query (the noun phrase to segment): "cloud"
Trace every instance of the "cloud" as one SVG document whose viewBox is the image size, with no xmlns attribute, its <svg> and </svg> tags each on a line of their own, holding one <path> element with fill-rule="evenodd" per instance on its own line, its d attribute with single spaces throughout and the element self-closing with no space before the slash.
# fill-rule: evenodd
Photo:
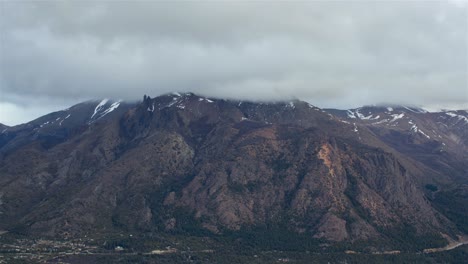
<svg viewBox="0 0 468 264">
<path fill-rule="evenodd" d="M 20 106 L 39 97 L 56 106 L 93 98 L 111 97 L 137 101 L 144 94 L 154 96 L 171 91 L 190 91 L 211 96 L 257 100 L 278 100 L 288 98 L 299 98 L 319 106 L 347 108 L 376 103 L 409 104 L 427 106 L 442 105 L 446 107 L 468 105 L 468 46 L 467 3 L 462 1 L 432 2 L 357 1 L 353 2 L 215 2 L 211 1 L 183 2 L 136 1 L 100 2 L 77 1 L 25 2 L 1 1 L 0 6 L 0 94 L 3 102 Z"/>
<path fill-rule="evenodd" d="M 65 109 L 69 107 L 73 102 L 67 102 L 70 104 L 56 100 L 48 98 L 29 98 L 31 99 L 28 104 L 24 104 L 20 101 L 16 100 L 8 101 L 0 101 L 0 120 L 2 124 L 7 125 L 14 125 L 24 123 L 30 121 L 48 113 Z"/>
</svg>

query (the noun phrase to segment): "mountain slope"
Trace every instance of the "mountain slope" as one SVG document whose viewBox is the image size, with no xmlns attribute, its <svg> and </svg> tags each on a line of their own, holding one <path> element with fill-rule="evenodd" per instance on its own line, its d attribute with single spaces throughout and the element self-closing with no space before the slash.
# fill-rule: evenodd
<svg viewBox="0 0 468 264">
<path fill-rule="evenodd" d="M 430 113 L 420 109 L 401 106 L 391 106 L 371 107 L 373 106 L 347 110 L 340 110 L 328 109 L 327 111 L 337 116 L 344 122 L 348 122 L 368 128 L 381 140 L 397 151 L 403 154 L 419 161 L 434 170 L 443 173 L 438 178 L 443 178 L 450 177 L 449 181 L 454 180 L 465 183 L 468 178 L 468 168 L 465 163 L 468 158 L 468 112 L 464 111 L 450 111 Z"/>
<path fill-rule="evenodd" d="M 365 118 L 351 122 L 337 110 L 330 114 L 304 102 L 258 103 L 211 99 L 191 94 L 175 93 L 154 98 L 144 97 L 143 102 L 113 111 L 97 121 L 93 118 L 111 107 L 110 103 L 82 107 L 86 113 L 69 128 L 74 131 L 51 144 L 49 138 L 33 135 L 51 118 L 66 117 L 65 113 L 54 113 L 12 130 L 19 131 L 0 148 L 0 229 L 53 236 L 81 236 L 88 233 L 130 230 L 137 232 L 207 232 L 222 234 L 256 228 L 276 228 L 334 241 L 377 240 L 394 239 L 398 235 L 409 237 L 438 236 L 441 232 L 452 236 L 461 232 L 459 226 L 431 201 L 432 194 L 424 185 L 432 182 L 441 188 L 467 179 L 457 160 L 467 154 L 465 148 L 427 154 L 431 157 L 445 158 L 446 166 L 431 166 L 420 155 L 430 148 L 425 145 L 429 139 L 403 127 L 368 124 Z M 392 133 L 413 135 L 414 145 L 423 144 L 417 151 L 406 150 L 397 140 L 387 136 Z M 455 175 L 446 175 L 446 171 L 455 171 Z M 430 117 L 441 122 L 446 120 Z M 442 176 L 440 182 L 433 181 Z"/>
<path fill-rule="evenodd" d="M 65 141 L 76 133 L 80 133 L 85 130 L 94 123 L 101 122 L 120 116 L 134 105 L 125 102 L 119 101 L 114 102 L 108 99 L 104 99 L 100 101 L 89 101 L 75 105 L 67 109 L 60 111 L 51 113 L 36 119 L 28 123 L 2 129 L 0 133 L 0 155 L 9 151 L 7 150 L 14 150 L 22 145 L 29 144 L 33 142 L 41 142 L 47 148 Z"/>
</svg>

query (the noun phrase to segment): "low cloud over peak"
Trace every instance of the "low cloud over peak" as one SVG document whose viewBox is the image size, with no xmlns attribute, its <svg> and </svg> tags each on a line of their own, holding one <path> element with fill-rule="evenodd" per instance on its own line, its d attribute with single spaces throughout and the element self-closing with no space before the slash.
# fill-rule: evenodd
<svg viewBox="0 0 468 264">
<path fill-rule="evenodd" d="M 364 1 L 336 2 L 176 2 L 121 1 L 117 2 L 55 1 L 22 2 L 2 1 L 0 5 L 0 108 L 0 122 L 23 122 L 29 114 L 15 114 L 27 109 L 39 109 L 37 113 L 93 98 L 111 97 L 137 101 L 144 93 L 153 96 L 172 91 L 188 91 L 219 97 L 259 100 L 276 100 L 286 98 L 297 98 L 322 107 L 336 107 L 343 108 L 382 103 L 468 108 L 467 4 L 461 1 L 425 2 Z"/>
</svg>

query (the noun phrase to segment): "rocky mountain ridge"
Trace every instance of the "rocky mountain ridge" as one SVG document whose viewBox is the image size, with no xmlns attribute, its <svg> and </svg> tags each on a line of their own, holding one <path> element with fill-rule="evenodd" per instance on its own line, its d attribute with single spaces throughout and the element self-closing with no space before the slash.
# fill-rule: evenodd
<svg viewBox="0 0 468 264">
<path fill-rule="evenodd" d="M 394 239 L 394 234 L 405 234 L 413 237 L 436 236 L 441 233 L 453 236 L 466 232 L 458 217 L 441 209 L 438 194 L 457 189 L 460 201 L 466 200 L 467 167 L 464 163 L 467 156 L 466 112 L 427 113 L 413 108 L 362 108 L 348 111 L 323 110 L 301 101 L 261 103 L 212 99 L 188 93 L 175 93 L 152 98 L 145 96 L 142 102 L 134 104 L 105 100 L 80 104 L 69 109 L 47 115 L 24 125 L 8 128 L 0 134 L 0 229 L 52 236 L 80 236 L 87 233 L 117 230 L 132 230 L 136 232 L 173 232 L 180 230 L 221 234 L 255 228 L 276 228 L 331 241 Z"/>
</svg>

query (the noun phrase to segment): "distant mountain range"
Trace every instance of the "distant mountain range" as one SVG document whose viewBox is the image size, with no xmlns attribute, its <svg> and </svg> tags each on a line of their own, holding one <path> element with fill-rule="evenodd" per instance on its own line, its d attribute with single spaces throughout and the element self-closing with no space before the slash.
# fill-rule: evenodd
<svg viewBox="0 0 468 264">
<path fill-rule="evenodd" d="M 257 228 L 264 230 L 283 230 L 333 242 L 347 241 L 398 240 L 411 243 L 419 238 L 434 239 L 463 235 L 468 232 L 468 111 L 427 112 L 421 109 L 401 106 L 368 106 L 349 110 L 321 109 L 301 101 L 259 103 L 208 98 L 189 93 L 173 93 L 154 98 L 146 97 L 137 103 L 106 100 L 84 102 L 62 111 L 51 113 L 25 124 L 9 127 L 0 124 L 0 229 L 35 236 L 78 237 L 86 234 L 124 230 L 135 232 L 206 232 L 219 235 Z"/>
</svg>

